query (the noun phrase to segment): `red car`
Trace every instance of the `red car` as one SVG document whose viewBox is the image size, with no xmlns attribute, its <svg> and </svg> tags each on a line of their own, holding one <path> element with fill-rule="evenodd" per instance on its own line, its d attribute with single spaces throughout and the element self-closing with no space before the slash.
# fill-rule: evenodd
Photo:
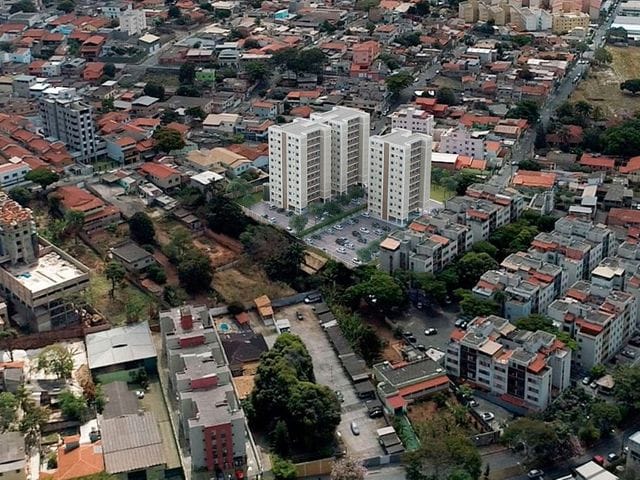
<svg viewBox="0 0 640 480">
<path fill-rule="evenodd" d="M 603 466 L 605 461 L 604 457 L 600 455 L 594 455 L 592 459 L 594 462 L 601 466 Z"/>
</svg>

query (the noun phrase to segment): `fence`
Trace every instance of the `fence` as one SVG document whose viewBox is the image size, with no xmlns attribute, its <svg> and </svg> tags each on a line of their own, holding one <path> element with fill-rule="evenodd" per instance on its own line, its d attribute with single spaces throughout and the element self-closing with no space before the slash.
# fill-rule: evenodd
<svg viewBox="0 0 640 480">
<path fill-rule="evenodd" d="M 333 458 L 326 458 L 312 461 L 299 463 L 295 464 L 297 476 L 298 478 L 303 477 L 319 477 L 329 475 L 332 469 L 334 461 Z"/>
<path fill-rule="evenodd" d="M 83 338 L 88 334 L 111 329 L 110 324 L 102 324 L 91 327 L 78 326 L 66 328 L 62 330 L 57 330 L 46 332 L 35 333 L 27 335 L 22 335 L 11 341 L 11 345 L 12 349 L 22 349 L 27 350 L 41 348 L 54 343 L 67 340 Z"/>
</svg>

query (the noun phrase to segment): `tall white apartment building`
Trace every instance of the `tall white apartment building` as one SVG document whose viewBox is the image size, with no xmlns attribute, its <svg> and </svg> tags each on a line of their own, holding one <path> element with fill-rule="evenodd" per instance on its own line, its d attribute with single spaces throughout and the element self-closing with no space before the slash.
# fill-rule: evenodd
<svg viewBox="0 0 640 480">
<path fill-rule="evenodd" d="M 394 112 L 389 116 L 392 128 L 400 128 L 409 130 L 415 133 L 422 133 L 433 136 L 434 121 L 434 117 L 426 111 L 412 107 L 406 107 Z"/>
<path fill-rule="evenodd" d="M 39 101 L 39 109 L 45 135 L 48 137 L 52 137 L 65 143 L 74 157 L 81 163 L 89 163 L 97 159 L 100 153 L 97 135 L 93 117 L 93 108 L 78 96 L 75 88 L 57 87 L 52 87 L 45 90 Z"/>
<path fill-rule="evenodd" d="M 127 33 L 130 36 L 138 35 L 147 29 L 147 24 L 144 10 L 140 9 L 132 9 L 129 3 L 129 8 L 121 12 L 119 16 L 120 30 Z"/>
<path fill-rule="evenodd" d="M 367 180 L 368 150 L 370 123 L 370 115 L 363 111 L 346 107 L 334 107 L 330 112 L 311 113 L 310 119 L 331 127 L 331 195 L 339 195 L 347 192 L 348 188 L 360 184 L 365 184 Z"/>
<path fill-rule="evenodd" d="M 328 201 L 331 196 L 331 127 L 314 121 L 303 119 L 296 119 L 291 123 L 284 125 L 274 125 L 269 128 L 269 176 L 270 202 L 279 207 L 299 213 L 303 212 L 310 203 L 318 201 Z"/>
<path fill-rule="evenodd" d="M 405 225 L 412 213 L 422 213 L 430 197 L 431 160 L 432 140 L 430 136 L 401 129 L 397 129 L 385 135 L 377 135 L 370 137 L 369 161 L 368 208 L 369 213 L 383 220 Z"/>
<path fill-rule="evenodd" d="M 475 159 L 485 159 L 485 137 L 488 131 L 474 131 L 465 127 L 464 125 L 458 125 L 442 133 L 440 141 L 438 145 L 438 151 L 441 153 L 446 153 L 470 156 Z"/>
</svg>

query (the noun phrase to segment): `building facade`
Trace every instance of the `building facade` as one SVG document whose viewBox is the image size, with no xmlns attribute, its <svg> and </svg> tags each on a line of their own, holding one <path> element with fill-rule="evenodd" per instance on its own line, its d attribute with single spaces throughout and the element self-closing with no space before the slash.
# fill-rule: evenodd
<svg viewBox="0 0 640 480">
<path fill-rule="evenodd" d="M 331 111 L 322 113 L 312 113 L 310 119 L 331 127 L 331 195 L 338 195 L 346 193 L 350 187 L 367 183 L 368 149 L 370 125 L 370 115 L 363 111 L 346 107 L 334 107 Z"/>
<path fill-rule="evenodd" d="M 323 202 L 331 199 L 331 154 L 332 150 L 331 127 L 313 121 L 302 119 L 298 119 L 293 122 L 285 125 L 274 125 L 269 128 L 269 180 L 270 202 L 277 206 L 299 214 L 305 211 L 308 205 L 313 202 Z"/>
<path fill-rule="evenodd" d="M 407 223 L 412 214 L 420 215 L 426 207 L 430 197 L 432 138 L 428 135 L 413 133 L 408 130 L 397 129 L 385 135 L 370 136 L 369 152 L 368 211 L 377 218 L 402 225 Z"/>
</svg>

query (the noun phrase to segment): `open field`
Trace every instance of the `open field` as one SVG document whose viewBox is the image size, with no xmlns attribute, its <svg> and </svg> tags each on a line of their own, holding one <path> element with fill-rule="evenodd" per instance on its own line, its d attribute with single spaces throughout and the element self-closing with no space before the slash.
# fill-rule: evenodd
<svg viewBox="0 0 640 480">
<path fill-rule="evenodd" d="M 244 303 L 249 302 L 262 295 L 265 294 L 272 298 L 279 298 L 295 294 L 296 292 L 285 284 L 273 282 L 267 278 L 265 273 L 247 260 L 243 260 L 235 267 L 216 272 L 214 276 L 213 284 L 215 289 L 224 299 L 227 302 L 239 301 Z"/>
<path fill-rule="evenodd" d="M 619 87 L 620 83 L 626 80 L 634 78 L 640 78 L 640 47 L 610 47 L 606 49 L 612 53 L 613 61 L 609 67 L 599 68 L 591 68 L 587 78 L 580 82 L 570 99 L 573 102 L 583 100 L 601 108 L 605 117 L 610 119 L 619 116 L 629 116 L 640 110 L 640 95 L 636 96 L 623 93 Z"/>
<path fill-rule="evenodd" d="M 431 199 L 442 202 L 449 199 L 455 195 L 453 193 L 441 186 L 435 184 L 431 184 Z"/>
</svg>

